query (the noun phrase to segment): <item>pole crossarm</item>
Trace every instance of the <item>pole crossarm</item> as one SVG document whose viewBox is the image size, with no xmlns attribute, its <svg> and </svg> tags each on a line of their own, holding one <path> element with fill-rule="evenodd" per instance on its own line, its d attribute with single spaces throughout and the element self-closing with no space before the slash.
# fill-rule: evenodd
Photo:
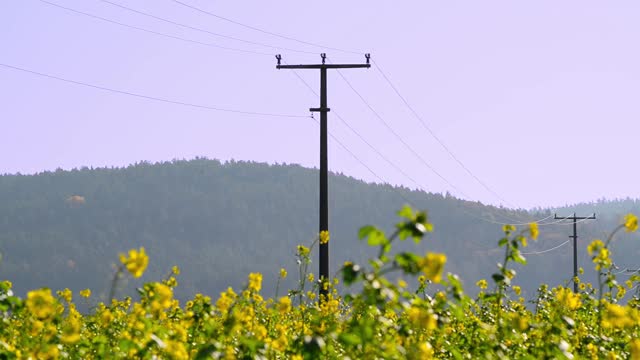
<svg viewBox="0 0 640 360">
<path fill-rule="evenodd" d="M 554 213 L 554 219 L 559 220 L 571 220 L 573 223 L 573 235 L 568 236 L 573 239 L 573 261 L 574 279 L 573 284 L 574 282 L 574 292 L 577 293 L 578 291 L 578 283 L 574 280 L 578 275 L 577 250 L 577 241 L 578 237 L 577 232 L 577 220 L 583 220 L 596 219 L 596 214 L 594 213 L 590 216 L 584 217 L 586 216 L 576 216 L 576 213 L 574 213 L 573 216 L 562 217 L 558 217 L 558 215 Z"/>
<path fill-rule="evenodd" d="M 579 220 L 596 219 L 596 215 L 594 212 L 591 216 L 585 217 L 579 217 L 575 216 L 575 214 L 572 216 L 562 217 L 558 217 L 558 215 L 556 213 L 554 219 L 559 220 Z"/>
<path fill-rule="evenodd" d="M 279 69 L 336 69 L 357 68 L 369 68 L 372 66 L 369 64 L 311 64 L 309 65 L 277 65 L 276 68 Z"/>
<path fill-rule="evenodd" d="M 291 69 L 295 70 L 310 69 L 320 70 L 320 106 L 316 108 L 311 108 L 310 112 L 319 112 L 321 116 L 320 123 L 320 163 L 319 200 L 319 235 L 329 230 L 328 222 L 329 218 L 328 211 L 328 125 L 328 114 L 330 110 L 327 104 L 327 69 L 334 69 L 365 68 L 370 68 L 370 54 L 365 54 L 366 64 L 326 64 L 326 54 L 321 54 L 322 64 L 294 65 L 281 65 L 282 57 L 280 54 L 276 55 L 277 63 L 276 69 Z M 319 288 L 320 294 L 320 299 L 326 299 L 328 295 L 328 288 L 324 286 L 325 282 L 329 281 L 329 243 L 328 242 L 320 242 L 319 249 L 319 279 L 321 283 Z"/>
</svg>

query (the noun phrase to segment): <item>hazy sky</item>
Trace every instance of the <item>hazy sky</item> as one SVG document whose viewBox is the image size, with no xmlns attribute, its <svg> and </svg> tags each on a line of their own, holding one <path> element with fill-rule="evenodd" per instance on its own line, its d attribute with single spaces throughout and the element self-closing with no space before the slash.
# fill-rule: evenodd
<svg viewBox="0 0 640 360">
<path fill-rule="evenodd" d="M 336 48 L 369 53 L 430 128 L 470 170 L 510 204 L 520 207 L 551 206 L 601 198 L 640 197 L 637 139 L 640 128 L 640 47 L 640 3 L 636 1 L 334 1 L 232 1 L 180 0 L 219 15 L 275 33 Z M 239 42 L 155 20 L 97 0 L 46 0 L 60 5 L 141 28 L 203 43 L 267 53 L 263 55 L 230 51 L 131 29 L 61 9 L 37 0 L 4 0 L 0 4 L 0 63 L 105 87 L 189 103 L 236 110 L 307 116 L 309 108 L 318 106 L 318 100 L 290 70 L 275 70 L 277 52 L 290 64 L 319 62 L 321 49 L 261 33 L 198 12 L 169 0 L 109 0 L 150 14 L 201 29 L 254 42 L 314 53 L 308 54 Z M 318 164 L 318 125 L 311 119 L 249 116 L 161 103 L 61 82 L 0 66 L 0 173 L 30 173 L 62 167 L 126 165 L 141 160 L 156 161 L 205 156 L 212 158 L 301 164 L 312 168 Z M 344 70 L 343 74 L 402 139 L 398 140 L 334 71 L 329 74 L 329 131 L 385 182 L 417 187 L 411 180 L 394 169 L 335 117 L 336 112 L 365 139 L 427 191 L 445 192 L 492 204 L 501 203 L 450 157 L 403 104 L 376 69 Z M 378 179 L 335 142 L 330 142 L 330 169 L 372 182 Z M 325 49 L 331 62 L 364 62 L 362 55 Z M 319 72 L 307 70 L 298 73 L 317 91 Z M 453 189 L 404 146 L 405 142 L 458 190 Z"/>
</svg>

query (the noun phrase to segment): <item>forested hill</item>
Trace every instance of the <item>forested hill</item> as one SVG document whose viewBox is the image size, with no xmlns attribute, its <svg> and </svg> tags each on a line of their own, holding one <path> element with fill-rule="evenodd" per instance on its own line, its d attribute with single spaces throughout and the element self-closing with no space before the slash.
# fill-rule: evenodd
<svg viewBox="0 0 640 360">
<path fill-rule="evenodd" d="M 149 269 L 140 280 L 130 282 L 120 293 L 133 294 L 132 287 L 143 281 L 160 280 L 174 264 L 180 266 L 178 296 L 183 297 L 199 292 L 215 296 L 228 286 L 242 287 L 249 272 L 263 272 L 265 293 L 273 294 L 278 271 L 283 266 L 291 274 L 282 288 L 291 287 L 297 275 L 294 253 L 296 244 L 311 244 L 318 232 L 318 171 L 292 165 L 269 165 L 258 163 L 196 159 L 155 164 L 141 163 L 124 168 L 107 168 L 46 172 L 35 175 L 0 175 L 0 278 L 11 280 L 19 293 L 38 287 L 82 289 L 91 288 L 95 294 L 106 294 L 120 252 L 144 245 L 150 257 Z M 376 224 L 390 231 L 397 220 L 396 211 L 409 199 L 416 208 L 427 210 L 435 229 L 419 246 L 410 241 L 397 244 L 417 252 L 438 251 L 448 254 L 446 270 L 461 275 L 472 292 L 476 280 L 490 275 L 502 254 L 495 246 L 501 234 L 501 226 L 487 221 L 504 222 L 508 218 L 524 221 L 549 216 L 549 212 L 541 211 L 535 214 L 512 212 L 446 196 L 363 182 L 343 175 L 331 174 L 329 182 L 330 190 L 331 268 L 336 269 L 346 260 L 363 262 L 375 252 L 357 239 L 357 230 L 363 225 Z M 569 278 L 572 266 L 571 246 L 564 246 L 547 254 L 527 256 L 531 264 L 519 272 L 517 280 L 531 293 L 540 282 L 556 284 Z M 579 211 L 598 212 L 598 220 L 580 224 L 581 265 L 589 269 L 589 260 L 584 250 L 589 239 L 613 228 L 625 213 L 640 209 L 636 200 L 580 204 Z M 616 262 L 623 266 L 636 267 L 640 246 L 637 235 L 626 235 L 617 240 L 613 249 Z M 562 244 L 569 234 L 570 226 L 542 226 L 540 240 L 528 248 L 533 252 Z M 574 209 L 557 209 L 561 213 Z"/>
</svg>

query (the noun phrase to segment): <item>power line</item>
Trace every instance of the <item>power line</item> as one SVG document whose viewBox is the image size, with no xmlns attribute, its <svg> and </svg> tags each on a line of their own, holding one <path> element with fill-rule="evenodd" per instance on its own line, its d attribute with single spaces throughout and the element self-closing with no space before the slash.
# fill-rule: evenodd
<svg viewBox="0 0 640 360">
<path fill-rule="evenodd" d="M 382 159 L 390 165 L 396 170 L 412 182 L 417 188 L 422 189 L 422 186 L 418 182 L 405 172 L 402 168 L 398 166 L 386 157 L 375 147 L 370 143 L 355 129 L 346 121 L 340 115 L 340 114 L 333 110 L 334 115 L 353 133 L 371 149 Z M 298 79 L 318 98 L 319 94 L 294 70 L 293 72 Z"/>
<path fill-rule="evenodd" d="M 329 130 L 329 136 L 341 147 L 383 184 L 389 184 L 394 192 L 405 201 L 409 204 L 413 206 L 413 202 L 397 190 L 396 186 L 391 186 L 388 181 L 387 181 L 381 177 L 343 143 L 332 133 Z M 404 173 L 401 168 L 398 167 L 390 161 L 362 137 L 356 130 L 349 126 L 347 122 L 334 110 L 333 113 L 337 117 L 352 131 L 381 157 L 390 164 L 395 167 L 401 172 Z M 293 74 L 317 97 L 320 95 L 299 75 L 297 71 L 292 70 Z M 312 116 L 311 118 L 319 125 L 319 121 Z M 416 183 L 417 187 L 421 187 Z M 411 177 L 408 178 L 413 181 Z"/>
<path fill-rule="evenodd" d="M 423 127 L 439 144 L 450 156 L 453 159 L 478 183 L 490 193 L 499 200 L 513 208 L 515 208 L 515 206 L 506 200 L 490 187 L 470 170 L 449 148 L 435 133 L 424 120 L 413 108 L 402 94 L 376 62 L 372 60 L 374 66 L 382 76 L 387 83 L 410 111 Z M 535 221 L 537 224 L 551 217 L 552 215 Z M 505 218 L 509 219 L 506 215 Z"/>
<path fill-rule="evenodd" d="M 312 54 L 317 54 L 314 52 L 306 51 L 283 47 L 275 46 L 253 41 L 243 39 L 210 31 L 205 29 L 189 25 L 184 24 L 151 14 L 138 10 L 116 3 L 112 2 L 108 0 L 97 0 L 114 6 L 115 6 L 134 13 L 155 19 L 161 21 L 185 28 L 205 33 L 211 35 L 228 39 L 241 42 L 270 48 L 274 49 L 278 49 L 301 53 Z"/>
<path fill-rule="evenodd" d="M 202 109 L 224 112 L 234 113 L 246 115 L 291 118 L 304 118 L 309 116 L 298 115 L 257 112 L 229 109 L 204 105 L 190 103 L 150 96 L 101 86 L 64 78 L 31 70 L 11 65 L 0 63 L 0 66 L 14 70 L 39 76 L 64 82 L 114 93 L 166 103 Z"/>
<path fill-rule="evenodd" d="M 183 2 L 178 0 L 171 0 L 174 2 L 183 6 L 202 13 L 246 28 L 266 34 L 288 40 L 324 49 L 339 51 L 341 52 L 355 54 L 363 54 L 363 52 L 359 52 L 341 49 L 322 45 L 302 40 L 269 31 L 246 24 L 240 22 L 229 18 L 224 17 L 203 9 Z"/>
<path fill-rule="evenodd" d="M 338 73 L 347 84 L 361 100 L 372 112 L 398 140 L 412 153 L 428 168 L 436 175 L 452 188 L 466 198 L 470 199 L 470 197 L 463 192 L 454 185 L 442 175 L 431 165 L 396 132 L 388 123 L 364 98 L 353 86 L 338 69 Z"/>
<path fill-rule="evenodd" d="M 398 166 L 386 157 L 374 146 L 370 143 L 355 129 L 337 113 L 334 108 L 333 112 L 336 117 L 352 132 L 371 149 L 381 158 L 413 183 L 416 187 L 416 188 L 426 192 L 425 188 L 409 175 L 400 167 Z M 527 225 L 531 222 L 523 223 L 504 223 L 486 219 L 470 212 L 463 208 L 460 209 L 470 216 L 485 222 L 502 225 Z M 312 93 L 317 97 L 319 96 L 317 92 L 294 70 L 293 73 L 305 86 Z M 534 222 L 544 221 L 554 215 L 550 215 Z M 385 183 L 378 175 L 373 175 Z M 360 161 L 363 165 L 365 164 Z"/>
<path fill-rule="evenodd" d="M 382 183 L 389 183 L 381 177 L 367 165 L 336 137 L 329 131 L 329 136 L 341 147 L 348 153 L 358 162 L 364 167 L 375 177 Z M 412 205 L 412 201 L 410 200 L 396 189 L 394 186 L 391 186 L 391 189 L 399 196 L 410 205 Z M 312 118 L 319 126 L 320 124 L 317 119 L 312 117 Z"/>
<path fill-rule="evenodd" d="M 143 32 L 152 34 L 163 37 L 204 46 L 216 48 L 229 51 L 252 54 L 269 56 L 273 56 L 273 54 L 269 53 L 222 46 L 216 44 L 203 42 L 167 34 L 127 24 L 92 14 L 53 3 L 46 0 L 36 0 L 43 3 L 71 12 L 113 24 Z"/>
<path fill-rule="evenodd" d="M 570 238 L 569 240 L 567 240 L 561 244 L 555 247 L 548 249 L 540 251 L 532 252 L 523 252 L 520 254 L 527 255 L 537 255 L 547 253 L 555 250 L 569 243 L 570 242 Z"/>
<path fill-rule="evenodd" d="M 489 192 L 504 203 L 513 208 L 516 208 L 492 189 L 469 169 L 449 148 L 435 133 L 419 115 L 402 95 L 386 74 L 382 70 L 378 64 L 374 61 L 372 61 L 375 67 L 383 77 L 396 94 L 428 133 L 436 140 L 439 144 L 450 156 L 453 159 L 477 182 Z"/>
</svg>

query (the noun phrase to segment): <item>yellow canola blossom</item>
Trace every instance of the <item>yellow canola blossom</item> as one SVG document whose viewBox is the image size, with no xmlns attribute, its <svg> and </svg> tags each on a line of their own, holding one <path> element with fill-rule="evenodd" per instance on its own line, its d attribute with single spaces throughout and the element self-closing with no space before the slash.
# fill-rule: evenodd
<svg viewBox="0 0 640 360">
<path fill-rule="evenodd" d="M 529 224 L 529 229 L 530 235 L 533 240 L 537 240 L 539 233 L 538 223 L 533 222 Z"/>
<path fill-rule="evenodd" d="M 630 355 L 631 355 L 630 359 L 633 360 L 640 360 L 640 339 L 635 339 L 631 341 L 630 346 Z"/>
<path fill-rule="evenodd" d="M 44 288 L 43 289 L 31 291 L 27 294 L 26 306 L 29 311 L 38 319 L 42 320 L 47 319 L 53 316 L 56 312 L 56 301 L 52 294 L 50 289 Z"/>
<path fill-rule="evenodd" d="M 598 251 L 605 246 L 601 239 L 594 239 L 587 247 L 587 251 L 589 255 L 593 255 L 594 252 Z"/>
<path fill-rule="evenodd" d="M 320 244 L 326 244 L 328 243 L 330 239 L 330 235 L 328 231 L 324 230 L 320 232 L 319 236 L 319 240 Z"/>
<path fill-rule="evenodd" d="M 516 227 L 512 225 L 506 224 L 508 225 L 503 225 L 502 229 L 505 234 L 508 235 L 513 232 L 516 231 Z"/>
<path fill-rule="evenodd" d="M 431 280 L 435 283 L 439 283 L 441 281 L 442 275 L 447 258 L 445 254 L 431 253 L 427 253 L 425 257 L 419 262 L 419 267 L 423 272 L 427 279 Z"/>
<path fill-rule="evenodd" d="M 638 314 L 630 308 L 616 304 L 607 303 L 605 309 L 602 319 L 602 326 L 606 328 L 613 328 L 620 329 L 630 327 L 637 325 Z"/>
<path fill-rule="evenodd" d="M 284 296 L 279 299 L 278 303 L 277 308 L 280 314 L 284 314 L 283 315 L 287 313 L 291 310 L 291 306 L 292 304 L 291 300 L 288 296 Z"/>
<path fill-rule="evenodd" d="M 258 292 L 261 290 L 263 277 L 261 273 L 253 273 L 249 274 L 249 281 L 248 290 Z"/>
<path fill-rule="evenodd" d="M 561 305 L 565 308 L 570 310 L 574 310 L 580 307 L 581 305 L 580 295 L 573 293 L 570 289 L 562 287 L 556 288 L 556 298 L 560 305 Z"/>
<path fill-rule="evenodd" d="M 624 223 L 625 231 L 628 232 L 634 232 L 638 230 L 638 220 L 637 216 L 631 213 L 628 213 L 624 218 Z"/>
<path fill-rule="evenodd" d="M 477 282 L 476 281 L 476 286 L 477 286 L 481 289 L 486 289 L 488 285 L 487 281 L 484 279 L 482 279 Z"/>
<path fill-rule="evenodd" d="M 144 248 L 145 247 L 140 247 L 139 251 L 134 249 L 130 250 L 128 256 L 124 254 L 120 254 L 120 261 L 126 268 L 133 277 L 138 278 L 142 276 L 148 265 L 149 260 Z"/>
</svg>

